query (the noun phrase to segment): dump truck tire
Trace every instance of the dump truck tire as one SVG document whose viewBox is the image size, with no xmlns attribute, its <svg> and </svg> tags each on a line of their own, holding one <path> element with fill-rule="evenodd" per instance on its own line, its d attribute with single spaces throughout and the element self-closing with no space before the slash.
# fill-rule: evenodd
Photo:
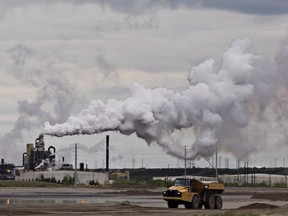
<svg viewBox="0 0 288 216">
<path fill-rule="evenodd" d="M 216 196 L 215 197 L 215 208 L 218 209 L 222 209 L 223 203 L 222 197 L 218 195 Z"/>
<path fill-rule="evenodd" d="M 215 197 L 214 196 L 210 196 L 204 206 L 205 206 L 205 209 L 215 209 Z"/>
<path fill-rule="evenodd" d="M 198 195 L 194 195 L 192 201 L 192 208 L 194 209 L 198 209 L 200 204 L 200 199 Z"/>
<path fill-rule="evenodd" d="M 198 209 L 200 204 L 200 199 L 198 195 L 194 195 L 191 202 L 187 202 L 184 204 L 185 208 L 190 209 Z"/>
<path fill-rule="evenodd" d="M 177 202 L 169 201 L 166 203 L 168 204 L 168 208 L 178 208 L 178 203 Z"/>
</svg>

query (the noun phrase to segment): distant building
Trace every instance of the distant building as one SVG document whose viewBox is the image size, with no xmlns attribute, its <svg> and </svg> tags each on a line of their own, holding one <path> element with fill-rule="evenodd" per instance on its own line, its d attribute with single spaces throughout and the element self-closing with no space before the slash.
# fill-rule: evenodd
<svg viewBox="0 0 288 216">
<path fill-rule="evenodd" d="M 15 180 L 15 166 L 14 164 L 6 163 L 5 164 L 4 159 L 1 159 L 0 170 L 0 180 Z"/>
<path fill-rule="evenodd" d="M 116 171 L 112 173 L 109 175 L 109 180 L 129 180 L 129 171 Z"/>
<path fill-rule="evenodd" d="M 28 172 L 24 172 L 20 173 L 20 181 L 32 181 L 39 180 L 42 178 L 55 178 L 57 182 L 58 181 L 62 182 L 64 178 L 74 178 L 75 171 L 65 170 L 59 170 L 57 171 L 41 171 L 31 172 L 33 171 Z M 108 181 L 108 178 L 106 173 L 92 172 L 78 171 L 77 174 L 77 184 L 81 184 L 88 185 L 93 181 L 103 185 L 104 184 Z"/>
<path fill-rule="evenodd" d="M 241 174 L 237 175 L 219 175 L 219 181 L 220 179 L 223 183 L 230 184 L 237 186 L 241 186 L 247 184 L 253 185 L 257 185 L 261 184 L 269 186 L 274 186 L 278 184 L 279 185 L 280 184 L 287 187 L 287 180 L 288 180 L 286 175 L 264 174 Z"/>
<path fill-rule="evenodd" d="M 43 171 L 56 168 L 55 167 L 55 155 L 56 151 L 55 147 L 51 146 L 46 150 L 45 147 L 44 138 L 43 134 L 40 134 L 38 138 L 35 141 L 35 143 L 33 147 L 33 143 L 28 143 L 26 146 L 26 152 L 23 153 L 23 162 L 24 170 L 30 171 L 34 170 Z"/>
</svg>

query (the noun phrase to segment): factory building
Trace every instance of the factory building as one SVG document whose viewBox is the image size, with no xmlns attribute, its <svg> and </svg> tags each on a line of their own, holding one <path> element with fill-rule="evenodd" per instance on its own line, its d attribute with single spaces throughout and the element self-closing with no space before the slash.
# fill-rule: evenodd
<svg viewBox="0 0 288 216">
<path fill-rule="evenodd" d="M 14 164 L 6 163 L 5 164 L 4 159 L 1 159 L 0 170 L 0 180 L 15 180 L 15 166 Z"/>
<path fill-rule="evenodd" d="M 20 177 L 16 180 L 25 181 L 31 181 L 47 179 L 52 179 L 52 178 L 58 182 L 62 182 L 66 179 L 73 179 L 73 183 L 76 175 L 76 183 L 79 184 L 89 185 L 91 182 L 99 184 L 105 184 L 109 179 L 108 175 L 109 171 L 109 167 L 108 163 L 109 157 L 109 136 L 106 137 L 106 142 L 107 148 L 106 152 L 107 156 L 106 165 L 106 173 L 84 171 L 84 163 L 80 163 L 80 169 L 76 173 L 72 164 L 68 164 L 64 163 L 64 156 L 62 159 L 62 163 L 56 165 L 55 158 L 56 151 L 55 147 L 51 146 L 46 150 L 44 141 L 44 137 L 41 133 L 38 138 L 35 140 L 35 144 L 29 143 L 26 146 L 26 152 L 23 153 L 23 169 L 20 173 Z"/>
<path fill-rule="evenodd" d="M 55 178 L 57 182 L 58 181 L 62 182 L 64 178 L 74 178 L 75 172 L 71 170 L 60 170 L 56 171 L 46 171 L 26 172 L 22 172 L 20 175 L 20 180 L 23 181 L 32 181 L 39 180 L 42 178 L 48 179 L 49 178 Z M 108 180 L 108 175 L 105 173 L 94 172 L 78 171 L 77 174 L 77 184 L 85 185 L 89 185 L 92 181 L 102 185 L 106 183 Z"/>
<path fill-rule="evenodd" d="M 53 170 L 55 167 L 55 151 L 56 151 L 55 147 L 51 146 L 46 151 L 45 148 L 44 137 L 41 133 L 38 138 L 35 140 L 35 144 L 34 147 L 32 143 L 27 144 L 26 147 L 26 151 L 23 155 L 23 163 L 24 169 L 25 171 L 38 170 L 43 170 L 41 171 L 48 170 Z M 54 151 L 52 153 L 51 149 L 52 150 Z"/>
</svg>

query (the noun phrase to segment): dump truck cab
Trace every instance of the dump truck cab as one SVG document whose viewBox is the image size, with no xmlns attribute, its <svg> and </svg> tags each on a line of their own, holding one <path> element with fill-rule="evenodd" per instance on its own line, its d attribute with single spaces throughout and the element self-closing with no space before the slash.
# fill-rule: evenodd
<svg viewBox="0 0 288 216">
<path fill-rule="evenodd" d="M 163 194 L 163 200 L 167 201 L 168 207 L 171 208 L 178 208 L 179 205 L 182 204 L 187 208 L 200 209 L 204 206 L 207 209 L 221 209 L 223 204 L 222 197 L 219 195 L 222 194 L 224 190 L 224 185 L 215 181 L 200 181 L 195 179 L 183 178 L 177 178 L 174 182 L 173 186 L 169 187 Z"/>
</svg>

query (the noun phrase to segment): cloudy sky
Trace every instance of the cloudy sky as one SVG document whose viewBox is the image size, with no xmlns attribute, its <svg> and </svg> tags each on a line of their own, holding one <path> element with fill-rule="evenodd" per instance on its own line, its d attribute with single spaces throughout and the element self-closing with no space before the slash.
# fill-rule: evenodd
<svg viewBox="0 0 288 216">
<path fill-rule="evenodd" d="M 163 87 L 180 93 L 189 86 L 187 77 L 192 68 L 209 58 L 215 59 L 216 68 L 221 66 L 222 55 L 237 38 L 248 38 L 251 42 L 250 52 L 265 58 L 273 65 L 275 56 L 283 47 L 287 38 L 288 4 L 287 0 L 241 0 L 219 0 L 215 1 L 203 0 L 92 0 L 53 0 L 49 1 L 35 0 L 1 0 L 0 5 L 0 69 L 1 75 L 0 86 L 1 102 L 0 113 L 1 157 L 10 162 L 19 164 L 27 143 L 33 143 L 42 129 L 44 121 L 48 121 L 52 124 L 65 122 L 69 116 L 77 113 L 88 106 L 92 100 L 101 100 L 105 103 L 109 99 L 123 100 L 129 96 L 129 87 L 135 83 L 151 89 Z M 129 136 L 122 135 L 117 132 L 107 132 L 89 136 L 45 137 L 47 147 L 53 144 L 73 164 L 72 144 L 81 143 L 80 160 L 92 167 L 102 167 L 104 158 L 104 145 L 106 133 L 111 136 L 111 167 L 118 167 L 153 167 L 172 167 L 183 166 L 183 161 L 169 155 L 156 143 L 152 142 L 150 146 L 142 139 L 133 134 Z M 241 157 L 242 161 L 246 160 L 256 166 L 270 166 L 288 164 L 287 143 L 276 147 L 274 145 L 255 146 L 253 156 Z M 189 129 L 175 133 L 174 138 L 180 141 L 182 146 L 191 146 L 195 139 Z M 235 167 L 237 158 L 223 146 L 219 153 L 222 157 L 222 168 L 225 160 L 229 159 L 230 167 Z M 200 157 L 192 161 L 197 166 L 210 166 Z M 136 163 L 131 163 L 134 157 Z"/>
</svg>

